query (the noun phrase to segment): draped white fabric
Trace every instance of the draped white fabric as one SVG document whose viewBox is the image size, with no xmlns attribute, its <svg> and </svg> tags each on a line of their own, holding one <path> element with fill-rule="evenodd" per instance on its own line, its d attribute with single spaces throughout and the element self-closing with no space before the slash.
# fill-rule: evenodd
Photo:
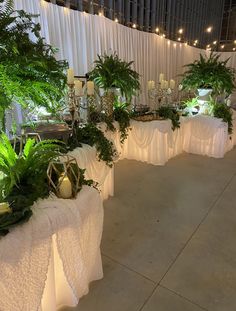
<svg viewBox="0 0 236 311">
<path fill-rule="evenodd" d="M 82 148 L 77 148 L 70 152 L 70 155 L 76 158 L 78 165 L 81 169 L 86 169 L 85 176 L 87 179 L 91 179 L 96 182 L 104 200 L 108 198 L 109 196 L 113 196 L 114 192 L 114 167 L 110 168 L 104 161 L 100 161 L 98 160 L 96 148 L 85 144 L 84 143 Z"/>
<path fill-rule="evenodd" d="M 14 6 L 18 9 L 24 9 L 29 12 L 40 14 L 39 21 L 42 27 L 42 34 L 45 38 L 47 42 L 59 48 L 58 59 L 68 59 L 70 66 L 74 68 L 76 75 L 83 75 L 89 71 L 97 55 L 109 50 L 116 51 L 120 57 L 128 61 L 134 61 L 134 69 L 138 71 L 141 76 L 142 93 L 140 95 L 139 102 L 144 103 L 148 102 L 146 91 L 146 84 L 148 80 L 153 80 L 157 81 L 159 73 L 163 72 L 168 79 L 173 78 L 178 78 L 177 75 L 182 73 L 184 64 L 189 63 L 198 58 L 200 52 L 206 53 L 206 51 L 202 50 L 163 38 L 154 34 L 142 32 L 124 26 L 114 22 L 104 17 L 67 9 L 41 0 L 16 0 Z M 229 65 L 236 68 L 236 53 L 222 52 L 222 60 L 231 57 Z"/>
<path fill-rule="evenodd" d="M 155 165 L 163 165 L 171 158 L 178 154 L 182 153 L 182 129 L 175 130 L 173 133 L 172 128 L 172 124 L 170 120 L 165 120 L 161 121 L 143 122 L 135 121 L 131 121 L 131 130 L 129 131 L 129 135 L 123 146 L 123 151 L 122 158 L 133 159 L 149 163 Z"/>
<path fill-rule="evenodd" d="M 75 200 L 67 200 L 51 198 L 37 202 L 33 209 L 34 214 L 27 224 L 17 227 L 0 240 L 0 293 L 1 311 L 11 311 L 22 310 L 39 311 L 42 302 L 42 311 L 55 311 L 57 306 L 64 304 L 76 305 L 80 297 L 88 293 L 88 286 L 91 281 L 99 279 L 103 276 L 101 263 L 100 246 L 103 224 L 103 207 L 99 193 L 91 187 L 84 186 Z M 51 242 L 54 234 L 54 243 Z M 45 288 L 51 291 L 46 293 Z M 55 276 L 54 280 L 50 274 Z M 54 259 L 52 254 L 56 255 Z M 55 293 L 53 302 L 53 293 Z M 71 296 L 73 299 L 71 304 Z"/>
</svg>

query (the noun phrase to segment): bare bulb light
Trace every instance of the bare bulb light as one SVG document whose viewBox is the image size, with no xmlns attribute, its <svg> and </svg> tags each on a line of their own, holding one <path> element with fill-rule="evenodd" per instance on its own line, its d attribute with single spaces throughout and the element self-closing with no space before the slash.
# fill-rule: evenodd
<svg viewBox="0 0 236 311">
<path fill-rule="evenodd" d="M 212 31 L 212 27 L 211 26 L 209 27 L 205 30 L 209 33 L 213 32 Z"/>
<path fill-rule="evenodd" d="M 181 41 L 181 37 L 180 37 L 176 40 Z"/>
<path fill-rule="evenodd" d="M 213 44 L 216 45 L 217 43 L 217 41 L 214 41 Z"/>
<path fill-rule="evenodd" d="M 178 31 L 179 34 L 183 34 L 183 28 L 180 28 Z"/>
<path fill-rule="evenodd" d="M 133 22 L 132 28 L 136 29 L 137 27 L 138 26 L 134 23 Z"/>
<path fill-rule="evenodd" d="M 225 45 L 221 45 L 221 49 L 224 49 Z"/>
<path fill-rule="evenodd" d="M 114 20 L 117 24 L 119 22 L 118 18 L 115 18 Z"/>
<path fill-rule="evenodd" d="M 158 27 L 155 29 L 156 33 L 159 33 L 159 28 Z"/>
<path fill-rule="evenodd" d="M 236 48 L 233 48 L 233 52 L 234 50 L 235 52 Z"/>
</svg>

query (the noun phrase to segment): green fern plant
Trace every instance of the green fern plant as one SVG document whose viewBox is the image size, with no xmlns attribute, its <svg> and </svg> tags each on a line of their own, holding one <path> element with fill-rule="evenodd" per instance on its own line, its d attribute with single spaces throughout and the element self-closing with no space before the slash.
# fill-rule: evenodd
<svg viewBox="0 0 236 311">
<path fill-rule="evenodd" d="M 65 150 L 62 144 L 56 141 L 44 141 L 37 143 L 33 139 L 28 139 L 21 155 L 16 154 L 9 140 L 5 134 L 0 135 L 0 202 L 9 202 L 12 212 L 0 215 L 0 234 L 6 234 L 11 227 L 28 220 L 32 214 L 31 208 L 34 202 L 39 198 L 44 198 L 48 196 L 49 192 L 47 181 L 47 168 L 50 161 L 58 156 L 60 152 Z"/>
<path fill-rule="evenodd" d="M 187 68 L 186 72 L 182 75 L 183 77 L 181 84 L 183 85 L 183 89 L 188 90 L 195 90 L 199 88 L 208 88 L 213 89 L 213 93 L 217 95 L 223 93 L 231 94 L 235 86 L 235 71 L 233 68 L 227 67 L 228 59 L 224 61 L 219 60 L 221 54 L 215 54 L 212 52 L 209 57 L 205 57 L 200 54 L 200 59 L 196 60 L 192 63 L 185 65 Z"/>
<path fill-rule="evenodd" d="M 113 53 L 115 54 L 109 55 L 105 54 L 101 56 L 98 55 L 98 60 L 94 61 L 95 67 L 93 70 L 88 73 L 89 79 L 93 80 L 98 87 L 103 89 L 108 90 L 112 88 L 119 88 L 121 92 L 126 98 L 127 102 L 131 101 L 133 95 L 136 95 L 136 92 L 140 89 L 139 74 L 131 68 L 133 61 L 129 62 L 123 61 L 119 58 L 117 54 Z"/>
<path fill-rule="evenodd" d="M 66 80 L 65 70 L 67 67 L 67 61 L 57 61 L 55 57 L 56 49 L 45 43 L 43 39 L 40 35 L 40 25 L 32 20 L 34 16 L 23 11 L 13 11 L 13 1 L 9 0 L 0 0 L 0 93 L 0 118 L 3 120 L 4 116 L 4 112 L 6 108 L 10 107 L 13 101 L 17 102 L 25 107 L 33 106 L 40 106 L 45 107 L 48 111 L 56 113 L 61 104 L 64 99 Z M 31 40 L 33 34 L 35 41 Z M 0 122 L 4 125 L 4 121 Z"/>
</svg>

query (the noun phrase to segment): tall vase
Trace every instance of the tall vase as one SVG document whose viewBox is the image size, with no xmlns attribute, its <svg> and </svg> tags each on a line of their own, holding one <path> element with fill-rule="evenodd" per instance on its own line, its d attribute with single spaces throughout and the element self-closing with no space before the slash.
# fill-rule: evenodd
<svg viewBox="0 0 236 311">
<path fill-rule="evenodd" d="M 107 89 L 109 90 L 105 90 L 104 93 L 101 98 L 101 103 L 102 109 L 108 117 L 111 117 L 113 114 L 113 108 L 115 100 L 116 94 L 116 93 L 115 89 Z"/>
<path fill-rule="evenodd" d="M 198 89 L 198 103 L 200 108 L 199 113 L 201 114 L 205 114 L 208 110 L 208 101 L 210 100 L 211 92 L 212 94 L 212 89 Z"/>
</svg>

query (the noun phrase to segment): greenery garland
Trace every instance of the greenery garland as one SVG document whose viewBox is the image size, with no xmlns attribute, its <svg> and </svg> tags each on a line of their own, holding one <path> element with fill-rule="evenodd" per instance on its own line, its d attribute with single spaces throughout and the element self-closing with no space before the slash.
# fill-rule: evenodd
<svg viewBox="0 0 236 311">
<path fill-rule="evenodd" d="M 212 112 L 213 116 L 221 119 L 228 124 L 228 133 L 231 134 L 233 133 L 233 126 L 232 113 L 231 108 L 226 105 L 227 104 L 217 103 L 215 102 L 213 105 Z"/>
<path fill-rule="evenodd" d="M 113 113 L 114 118 L 115 122 L 116 120 L 119 124 L 120 138 L 120 142 L 123 144 L 126 139 L 127 139 L 130 126 L 130 115 L 129 113 L 124 107 L 120 106 L 116 106 Z"/>
<path fill-rule="evenodd" d="M 170 119 L 172 122 L 172 130 L 174 131 L 175 129 L 180 127 L 179 115 L 176 109 L 168 106 L 163 106 L 158 109 L 158 115 L 162 118 L 166 119 Z"/>
<path fill-rule="evenodd" d="M 89 123 L 82 127 L 76 126 L 78 127 L 76 127 L 72 136 L 69 140 L 68 145 L 69 143 L 69 149 L 72 150 L 77 147 L 81 147 L 81 143 L 87 144 L 91 146 L 95 146 L 97 150 L 99 160 L 103 160 L 110 167 L 112 167 L 114 158 L 117 154 L 117 153 L 112 142 L 107 139 L 104 135 L 104 133 L 100 130 L 93 123 Z"/>
</svg>

